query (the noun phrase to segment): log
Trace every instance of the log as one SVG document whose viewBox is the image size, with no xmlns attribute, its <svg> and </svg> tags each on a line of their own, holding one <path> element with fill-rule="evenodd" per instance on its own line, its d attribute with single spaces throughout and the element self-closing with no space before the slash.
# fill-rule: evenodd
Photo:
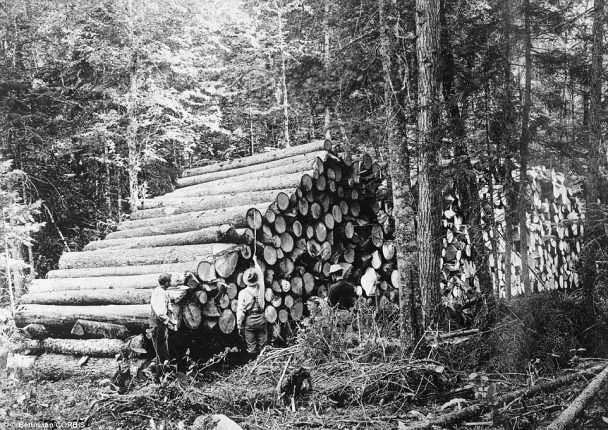
<svg viewBox="0 0 608 430">
<path fill-rule="evenodd" d="M 277 256 L 277 250 L 273 247 L 269 245 L 265 245 L 264 248 L 263 252 L 264 260 L 269 266 L 273 266 L 277 261 L 278 257 Z"/>
<path fill-rule="evenodd" d="M 186 218 L 181 215 L 171 217 L 167 217 L 143 221 L 150 221 L 149 225 L 134 225 L 140 221 L 124 222 L 119 225 L 119 230 L 106 235 L 106 239 L 119 239 L 139 237 L 165 235 L 181 233 L 198 230 L 205 228 L 227 224 L 231 225 L 235 229 L 247 227 L 246 214 L 250 206 L 239 206 L 220 211 L 198 212 L 188 213 Z M 269 206 L 270 202 L 255 206 L 256 209 L 264 211 Z"/>
<path fill-rule="evenodd" d="M 271 190 L 252 192 L 240 192 L 217 195 L 198 197 L 172 197 L 160 196 L 150 200 L 143 200 L 139 210 L 131 214 L 131 220 L 138 220 L 142 219 L 163 217 L 192 212 L 208 211 L 218 209 L 233 208 L 235 201 L 244 206 L 254 206 L 260 203 L 274 201 L 280 193 L 290 193 L 292 188 L 281 190 Z"/>
<path fill-rule="evenodd" d="M 125 325 L 130 331 L 140 332 L 147 327 L 150 314 L 150 305 L 117 305 L 95 306 L 67 306 L 45 305 L 23 305 L 18 307 L 15 316 L 15 323 L 17 327 L 24 327 L 29 324 L 35 323 L 44 325 L 52 333 L 69 333 L 77 320 L 83 319 Z"/>
<path fill-rule="evenodd" d="M 325 159 L 328 153 L 324 151 L 308 153 L 287 158 L 249 166 L 192 176 L 178 178 L 177 183 L 177 187 L 182 188 L 207 183 L 216 183 L 228 180 L 238 181 L 245 177 L 267 178 L 301 171 L 311 169 L 317 157 Z"/>
<path fill-rule="evenodd" d="M 13 345 L 12 352 L 19 353 L 26 353 L 26 355 L 38 355 L 44 353 L 87 356 L 94 357 L 114 357 L 118 354 L 125 355 L 130 352 L 129 345 L 122 340 L 116 339 L 84 339 L 46 338 L 42 340 L 32 340 L 26 339 Z"/>
<path fill-rule="evenodd" d="M 102 289 L 113 289 L 117 290 L 122 289 L 149 289 L 158 286 L 158 278 L 162 271 L 145 275 L 123 276 L 115 276 L 83 278 L 64 278 L 36 279 L 31 282 L 28 289 L 29 293 L 36 294 L 57 291 L 79 290 Z"/>
<path fill-rule="evenodd" d="M 279 192 L 276 198 L 277 206 L 280 211 L 285 211 L 289 208 L 290 204 L 290 200 L 289 193 L 283 192 Z"/>
<path fill-rule="evenodd" d="M 236 268 L 239 258 L 240 253 L 234 252 L 225 252 L 216 257 L 214 264 L 216 273 L 222 278 L 227 278 L 231 276 Z"/>
<path fill-rule="evenodd" d="M 314 275 L 308 272 L 305 272 L 302 278 L 303 280 L 304 291 L 308 294 L 312 294 L 315 284 L 315 280 Z"/>
<path fill-rule="evenodd" d="M 77 337 L 92 339 L 108 338 L 111 339 L 126 339 L 129 335 L 129 330 L 123 325 L 118 324 L 87 320 L 83 319 L 80 319 L 75 322 L 70 334 Z"/>
<path fill-rule="evenodd" d="M 403 427 L 404 430 L 421 430 L 430 429 L 434 427 L 451 427 L 456 424 L 465 420 L 479 416 L 485 411 L 498 407 L 517 399 L 530 397 L 540 392 L 549 392 L 570 384 L 579 380 L 584 380 L 588 375 L 600 372 L 605 366 L 597 366 L 582 372 L 568 375 L 555 379 L 550 380 L 543 383 L 504 394 L 493 399 L 493 403 L 484 403 L 473 405 L 430 419 Z"/>
<path fill-rule="evenodd" d="M 189 169 L 185 170 L 181 176 L 187 177 L 246 167 L 261 164 L 268 163 L 275 160 L 280 160 L 296 156 L 302 154 L 306 154 L 323 150 L 331 151 L 331 145 L 328 149 L 324 141 L 316 140 L 307 144 L 295 146 L 282 150 L 276 150 L 242 158 L 213 164 L 207 166 Z"/>
<path fill-rule="evenodd" d="M 246 213 L 246 221 L 249 228 L 253 230 L 258 230 L 262 225 L 262 216 L 261 211 L 255 208 L 249 208 Z"/>
<path fill-rule="evenodd" d="M 608 382 L 608 366 L 606 366 L 602 372 L 598 374 L 570 405 L 545 429 L 548 430 L 565 430 L 573 427 L 575 421 L 594 398 L 605 387 Z"/>
<path fill-rule="evenodd" d="M 277 318 L 277 312 L 275 307 L 273 306 L 267 306 L 265 309 L 265 318 L 267 322 L 271 323 L 271 324 L 276 322 Z"/>
<path fill-rule="evenodd" d="M 202 282 L 206 283 L 214 281 L 217 279 L 217 276 L 214 263 L 209 261 L 202 261 L 198 263 L 196 272 L 198 277 Z"/>
<path fill-rule="evenodd" d="M 232 333 L 234 331 L 236 324 L 236 319 L 235 315 L 231 309 L 225 309 L 222 313 L 219 319 L 219 326 L 221 331 L 226 334 Z"/>
<path fill-rule="evenodd" d="M 105 378 L 113 378 L 119 370 L 119 362 L 113 358 L 89 358 L 85 363 L 81 364 L 79 357 L 73 357 L 68 355 L 52 354 L 43 354 L 36 357 L 17 354 L 9 354 L 7 361 L 7 368 L 18 372 L 22 378 L 26 379 L 47 380 L 56 381 L 65 379 L 76 378 L 84 380 L 93 380 Z M 144 360 L 135 360 L 129 360 L 130 368 L 138 370 L 144 362 Z"/>
<path fill-rule="evenodd" d="M 148 288 L 157 285 L 158 275 L 163 273 L 182 272 L 196 272 L 198 262 L 187 262 L 185 263 L 179 263 L 159 265 L 126 266 L 114 267 L 107 267 L 78 269 L 58 270 L 49 271 L 47 274 L 47 279 L 56 279 L 89 278 L 114 277 L 121 278 L 127 276 L 152 275 L 149 279 L 154 279 L 154 284 L 145 287 L 139 286 L 145 284 L 144 277 L 141 278 L 142 283 L 133 283 L 135 279 L 127 281 L 125 288 Z M 83 289 L 84 284 L 82 284 L 78 289 Z M 86 285 L 95 281 L 91 279 Z M 94 288 L 102 288 L 99 285 Z M 118 282 L 118 279 L 111 281 Z"/>
<path fill-rule="evenodd" d="M 182 308 L 182 318 L 186 326 L 191 329 L 196 329 L 201 325 L 202 319 L 202 314 L 201 309 L 199 303 L 198 297 L 193 296 L 189 298 L 183 303 Z"/>
<path fill-rule="evenodd" d="M 204 221 L 206 224 L 191 230 L 197 230 L 208 227 L 218 227 L 227 224 L 235 228 L 243 228 L 247 227 L 247 213 L 249 209 L 254 208 L 260 210 L 263 214 L 272 203 L 272 200 L 266 202 L 262 202 L 255 205 L 240 205 L 240 202 L 235 201 L 236 206 L 232 206 L 227 208 L 213 210 L 192 212 L 155 218 L 135 220 L 127 220 L 120 223 L 117 227 L 117 231 L 107 235 L 105 239 L 116 239 L 115 235 L 121 231 L 163 225 L 169 223 L 187 223 L 193 220 Z"/>
<path fill-rule="evenodd" d="M 166 195 L 171 198 L 178 197 L 190 197 L 214 195 L 220 195 L 228 193 L 264 191 L 273 190 L 294 189 L 300 186 L 303 174 L 311 174 L 313 170 L 302 170 L 295 173 L 289 173 L 274 177 L 270 180 L 267 178 L 251 177 L 240 177 L 241 180 L 234 181 L 230 180 L 217 184 L 213 182 L 196 185 L 184 188 L 180 188 Z"/>
<path fill-rule="evenodd" d="M 235 247 L 231 244 L 207 244 L 203 245 L 194 245 L 171 247 L 145 248 L 129 250 L 129 253 L 121 253 L 110 250 L 102 250 L 83 252 L 74 252 L 64 253 L 61 257 L 58 265 L 60 269 L 94 268 L 116 266 L 155 265 L 160 264 L 181 263 L 199 261 L 202 259 L 213 259 L 214 254 Z"/>
<path fill-rule="evenodd" d="M 296 300 L 290 310 L 290 312 L 291 316 L 294 321 L 300 321 L 302 317 L 303 313 L 303 308 L 304 310 L 303 304 L 301 300 Z"/>
<path fill-rule="evenodd" d="M 49 292 L 24 294 L 20 299 L 21 304 L 61 305 L 128 305 L 149 304 L 153 289 L 121 289 L 117 290 L 109 289 L 87 289 L 85 290 L 78 290 L 56 291 Z"/>
<path fill-rule="evenodd" d="M 90 251 L 104 249 L 123 249 L 146 248 L 203 244 L 220 243 L 249 243 L 250 239 L 246 234 L 245 229 L 235 229 L 228 224 L 223 224 L 225 225 L 209 227 L 198 230 L 159 236 L 149 236 L 108 240 L 92 241 L 83 248 L 84 251 Z"/>
<path fill-rule="evenodd" d="M 293 238 L 290 233 L 285 232 L 281 234 L 280 239 L 280 247 L 283 251 L 287 253 L 291 252 L 294 248 L 294 242 Z"/>
<path fill-rule="evenodd" d="M 278 215 L 275 220 L 273 226 L 274 224 L 274 230 L 279 234 L 285 233 L 287 229 L 287 224 L 285 218 L 282 216 Z"/>
</svg>

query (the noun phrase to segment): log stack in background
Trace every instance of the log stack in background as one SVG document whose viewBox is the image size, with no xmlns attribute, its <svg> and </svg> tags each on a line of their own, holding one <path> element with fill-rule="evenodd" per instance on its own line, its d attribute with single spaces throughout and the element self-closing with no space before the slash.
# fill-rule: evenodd
<svg viewBox="0 0 608 430">
<path fill-rule="evenodd" d="M 584 225 L 584 207 L 575 192 L 567 187 L 564 174 L 542 167 L 535 167 L 528 170 L 527 175 L 528 186 L 526 199 L 528 203 L 527 219 L 530 278 L 533 291 L 576 288 L 579 284 L 579 278 L 575 268 L 581 248 Z M 505 233 L 505 198 L 502 186 L 495 186 L 493 204 L 495 215 L 494 227 L 489 230 L 494 232 L 499 249 L 504 253 Z M 512 296 L 523 294 L 523 286 L 520 281 L 521 271 L 521 256 L 518 251 L 520 238 L 519 225 L 512 225 L 513 234 L 512 275 Z M 493 275 L 495 284 L 499 289 L 500 296 L 505 297 L 504 272 L 504 261 L 499 256 Z M 483 187 L 481 191 L 482 196 L 486 201 L 490 201 L 487 187 Z M 484 217 L 487 223 L 491 221 L 487 210 Z M 487 243 L 495 238 L 485 235 Z M 514 174 L 514 179 L 519 182 L 519 174 Z"/>
</svg>

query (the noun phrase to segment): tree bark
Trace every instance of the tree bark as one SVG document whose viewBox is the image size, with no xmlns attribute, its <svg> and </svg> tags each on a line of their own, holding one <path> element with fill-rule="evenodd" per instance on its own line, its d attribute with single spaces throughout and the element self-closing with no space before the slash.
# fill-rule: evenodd
<svg viewBox="0 0 608 430">
<path fill-rule="evenodd" d="M 602 193 L 599 178 L 600 166 L 605 165 L 606 153 L 602 138 L 601 115 L 601 101 L 603 82 L 603 58 L 604 48 L 603 44 L 605 20 L 605 0 L 594 0 L 593 13 L 593 37 L 590 92 L 589 115 L 589 147 L 588 164 L 589 168 L 587 178 L 587 200 L 590 204 L 594 204 L 599 200 L 604 200 L 605 193 Z"/>
<path fill-rule="evenodd" d="M 503 5 L 503 19 L 504 23 L 503 36 L 503 68 L 505 84 L 504 90 L 503 109 L 504 120 L 502 137 L 505 162 L 505 175 L 504 190 L 506 202 L 505 207 L 505 236 L 503 239 L 505 243 L 504 265 L 505 275 L 505 296 L 507 299 L 511 298 L 512 289 L 511 282 L 511 261 L 513 241 L 512 227 L 513 223 L 513 218 L 512 209 L 515 201 L 514 190 L 515 186 L 512 176 L 513 167 L 511 158 L 513 153 L 512 132 L 512 128 L 514 123 L 512 97 L 512 78 L 510 60 L 511 55 L 510 50 L 511 38 L 510 34 L 511 26 L 510 0 L 504 0 Z"/>
<path fill-rule="evenodd" d="M 330 67 L 330 45 L 329 24 L 330 4 L 330 0 L 324 0 L 323 34 L 324 38 L 323 74 L 324 75 L 325 103 L 324 131 L 325 139 L 331 140 L 330 121 L 331 123 L 330 108 L 329 79 Z"/>
<path fill-rule="evenodd" d="M 136 113 L 137 97 L 137 73 L 138 61 L 134 30 L 134 21 L 133 0 L 128 0 L 127 4 L 128 10 L 128 15 L 127 20 L 130 48 L 129 85 L 127 112 L 128 121 L 126 137 L 128 150 L 128 165 L 129 187 L 130 195 L 129 200 L 132 211 L 136 211 L 138 206 L 139 198 L 139 191 L 138 174 L 140 167 L 140 156 L 137 141 L 137 135 L 138 131 Z"/>
<path fill-rule="evenodd" d="M 406 145 L 397 132 L 397 128 L 393 100 L 394 95 L 391 76 L 391 48 L 390 29 L 385 16 L 394 10 L 394 2 L 390 4 L 390 9 L 386 6 L 384 0 L 378 0 L 379 21 L 380 29 L 380 49 L 382 60 L 384 81 L 386 145 L 389 151 L 391 161 L 390 169 L 393 203 L 393 214 L 395 221 L 396 254 L 399 277 L 394 285 L 399 291 L 399 321 L 401 346 L 403 350 L 414 344 L 421 334 L 415 317 L 414 310 L 415 303 L 412 290 L 416 282 L 415 277 L 417 262 L 417 252 L 416 235 L 414 222 L 413 197 L 410 183 L 409 158 Z"/>
<path fill-rule="evenodd" d="M 204 259 L 214 259 L 214 254 L 235 247 L 231 244 L 208 244 L 206 245 L 194 245 L 171 247 L 145 248 L 133 249 L 126 253 L 120 253 L 113 250 L 103 250 L 80 252 L 74 252 L 63 254 L 58 265 L 60 269 L 96 268 L 103 267 L 144 265 L 148 264 L 152 265 L 189 262 Z"/>
<path fill-rule="evenodd" d="M 440 0 L 416 0 L 416 27 L 417 31 L 416 48 L 418 60 L 418 154 L 418 225 L 417 236 L 419 247 L 419 276 L 422 304 L 423 327 L 427 327 L 437 320 L 440 302 L 440 239 L 439 229 L 440 219 L 440 204 L 438 159 L 441 140 L 439 90 L 438 74 L 440 29 Z"/>
<path fill-rule="evenodd" d="M 284 147 L 288 149 L 291 145 L 290 143 L 289 120 L 289 114 L 288 93 L 286 81 L 286 76 L 287 72 L 286 67 L 286 52 L 284 28 L 283 29 L 284 23 L 283 18 L 282 4 L 278 4 L 277 9 L 278 26 L 279 50 L 281 65 L 281 83 L 282 97 L 283 119 Z"/>
</svg>

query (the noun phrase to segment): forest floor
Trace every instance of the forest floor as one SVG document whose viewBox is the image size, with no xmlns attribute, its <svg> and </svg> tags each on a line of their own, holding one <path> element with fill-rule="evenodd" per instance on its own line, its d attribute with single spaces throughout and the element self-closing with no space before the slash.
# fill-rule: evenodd
<svg viewBox="0 0 608 430">
<path fill-rule="evenodd" d="M 608 365 L 604 347 L 591 351 L 580 336 L 571 335 L 581 331 L 573 318 L 580 313 L 571 302 L 553 301 L 545 297 L 507 311 L 510 315 L 487 332 L 463 331 L 461 336 L 443 338 L 441 333 L 427 334 L 428 347 L 414 357 L 401 355 L 398 340 L 394 336 L 394 315 L 371 309 L 363 310 L 356 315 L 333 315 L 301 328 L 289 347 L 269 347 L 256 359 L 244 365 L 226 364 L 235 353 L 218 354 L 201 366 L 170 373 L 161 382 L 150 379 L 132 382 L 128 387 L 101 386 L 99 381 L 72 379 L 57 381 L 23 380 L 3 375 L 0 387 L 0 429 L 24 428 L 32 423 L 80 423 L 74 428 L 163 430 L 189 429 L 196 417 L 207 414 L 225 414 L 245 429 L 398 429 L 419 428 L 425 421 L 474 405 L 486 405 L 479 412 L 459 421 L 450 428 L 471 429 L 534 429 L 546 427 L 581 392 L 593 376 L 591 372 L 554 390 L 542 391 L 533 395 L 518 395 L 512 401 L 496 404 L 495 399 L 505 394 L 574 374 L 583 374 L 588 368 Z M 576 429 L 608 429 L 608 394 L 599 394 L 576 423 Z M 596 326 L 584 329 L 592 338 L 607 340 L 605 326 L 599 333 Z M 291 387 L 303 388 L 292 400 L 288 393 L 279 398 L 280 391 L 292 393 Z M 545 318 L 542 331 L 537 318 Z"/>
</svg>

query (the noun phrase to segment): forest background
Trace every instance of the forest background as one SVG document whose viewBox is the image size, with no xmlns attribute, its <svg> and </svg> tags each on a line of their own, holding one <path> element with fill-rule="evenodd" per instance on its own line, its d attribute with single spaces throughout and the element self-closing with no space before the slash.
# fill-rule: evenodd
<svg viewBox="0 0 608 430">
<path fill-rule="evenodd" d="M 437 119 L 430 128 L 438 140 L 431 148 L 418 143 L 420 99 L 415 5 L 413 1 L 381 0 L 338 1 L 322 0 L 253 1 L 249 0 L 107 0 L 13 0 L 0 2 L 0 126 L 2 165 L 3 242 L 10 248 L 8 263 L 15 270 L 43 275 L 55 267 L 62 252 L 80 250 L 86 243 L 104 236 L 143 199 L 169 191 L 183 168 L 328 137 L 350 151 L 369 151 L 380 161 L 396 160 L 407 174 L 424 153 L 433 152 L 430 161 L 440 166 L 455 160 L 459 169 L 433 169 L 435 189 L 442 187 L 442 181 L 473 164 L 481 171 L 494 171 L 505 180 L 516 164 L 543 165 L 566 173 L 573 180 L 593 173 L 599 179 L 603 128 L 599 121 L 606 103 L 596 97 L 605 73 L 602 67 L 604 13 L 602 0 L 587 1 L 511 0 L 427 0 L 428 8 L 439 7 L 435 108 Z M 417 194 L 404 180 L 406 195 Z M 420 201 L 411 197 L 413 212 Z M 440 202 L 431 207 L 438 215 Z M 514 184 L 512 202 L 518 201 Z"/>
</svg>

